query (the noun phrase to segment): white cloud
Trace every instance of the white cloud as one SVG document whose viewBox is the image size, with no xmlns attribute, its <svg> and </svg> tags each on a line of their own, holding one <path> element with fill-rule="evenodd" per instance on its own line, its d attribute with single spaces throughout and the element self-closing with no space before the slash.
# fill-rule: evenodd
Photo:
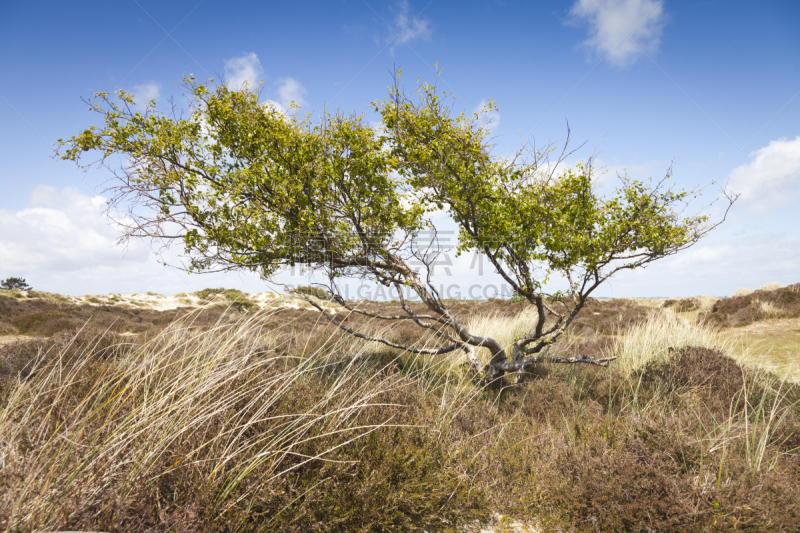
<svg viewBox="0 0 800 533">
<path fill-rule="evenodd" d="M 793 140 L 780 139 L 772 141 L 766 146 L 750 154 L 751 161 L 734 169 L 728 177 L 729 188 L 734 192 L 741 193 L 741 202 L 749 207 L 752 212 L 763 213 L 800 201 L 800 135 Z"/>
<path fill-rule="evenodd" d="M 800 260 L 800 235 L 787 235 L 764 233 L 754 233 L 745 235 L 732 236 L 712 235 L 705 241 L 690 249 L 658 262 L 647 268 L 621 274 L 601 291 L 601 295 L 621 297 L 632 296 L 687 296 L 700 294 L 729 295 L 741 287 L 760 287 L 768 283 L 776 281 L 784 285 L 798 282 L 797 265 Z"/>
<path fill-rule="evenodd" d="M 156 82 L 152 81 L 145 84 L 138 85 L 133 87 L 133 94 L 137 107 L 144 108 L 151 100 L 160 98 L 160 84 Z"/>
<path fill-rule="evenodd" d="M 292 102 L 301 107 L 307 104 L 307 103 L 303 96 L 306 94 L 306 89 L 296 80 L 290 77 L 286 77 L 281 80 L 277 91 L 278 93 L 278 101 L 284 109 L 288 109 Z"/>
<path fill-rule="evenodd" d="M 484 108 L 489 104 L 486 100 L 483 100 L 473 109 L 473 113 L 479 114 L 478 124 L 486 128 L 491 134 L 500 126 L 500 113 L 495 108 L 484 112 Z"/>
<path fill-rule="evenodd" d="M 3 258 L 3 268 L 18 271 L 42 270 L 68 272 L 79 270 L 88 266 L 111 265 L 119 262 L 124 250 L 115 246 L 116 232 L 109 224 L 103 213 L 107 200 L 101 196 L 87 197 L 71 186 L 60 190 L 41 184 L 33 189 L 28 200 L 29 207 L 16 212 L 0 210 L 0 235 L 4 236 L 0 244 L 0 254 Z M 127 252 L 126 259 L 135 262 L 146 261 L 148 256 L 147 248 L 133 244 Z"/>
<path fill-rule="evenodd" d="M 573 23 L 578 24 L 586 23 L 589 27 L 588 39 L 583 43 L 613 64 L 619 66 L 625 66 L 633 63 L 644 53 L 655 53 L 660 43 L 664 22 L 663 0 L 577 0 L 570 11 Z"/>
<path fill-rule="evenodd" d="M 408 43 L 414 40 L 420 39 L 429 40 L 433 31 L 430 25 L 430 20 L 423 18 L 413 16 L 411 12 L 411 7 L 408 0 L 401 0 L 397 6 L 394 21 L 394 31 L 390 39 L 394 46 Z"/>
<path fill-rule="evenodd" d="M 232 90 L 240 90 L 246 84 L 251 91 L 259 87 L 260 77 L 263 73 L 263 69 L 259 60 L 255 53 L 250 53 L 234 58 L 225 61 L 225 66 L 224 75 L 227 87 Z"/>
<path fill-rule="evenodd" d="M 255 90 L 260 84 L 260 78 L 264 71 L 256 53 L 250 53 L 242 56 L 225 61 L 225 72 L 226 86 L 232 90 L 239 90 L 246 86 L 251 90 Z M 302 107 L 308 104 L 305 98 L 306 90 L 297 80 L 291 77 L 286 77 L 279 80 L 277 84 L 277 98 L 264 100 L 264 107 L 271 109 L 275 109 L 282 113 L 287 113 L 292 102 Z"/>
<path fill-rule="evenodd" d="M 132 240 L 126 248 L 116 244 L 120 231 L 105 217 L 106 199 L 101 196 L 88 197 L 73 187 L 55 188 L 39 184 L 32 191 L 27 201 L 28 206 L 18 211 L 0 210 L 0 279 L 11 276 L 24 277 L 35 289 L 72 295 L 154 291 L 169 294 L 198 290 L 205 287 L 224 286 L 254 292 L 269 290 L 255 273 L 226 273 L 188 276 L 175 268 L 164 268 L 150 249 L 149 243 L 143 240 Z M 180 259 L 169 252 L 164 257 L 171 264 L 180 264 Z"/>
</svg>

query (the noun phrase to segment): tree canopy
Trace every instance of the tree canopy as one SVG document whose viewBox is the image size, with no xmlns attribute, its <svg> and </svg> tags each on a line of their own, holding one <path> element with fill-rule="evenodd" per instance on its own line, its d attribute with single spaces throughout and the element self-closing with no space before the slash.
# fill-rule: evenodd
<svg viewBox="0 0 800 533">
<path fill-rule="evenodd" d="M 104 120 L 102 127 L 93 126 L 61 143 L 60 157 L 81 163 L 86 152 L 98 152 L 99 161 L 114 172 L 111 206 L 126 209 L 123 236 L 181 241 L 191 271 L 252 270 L 267 279 L 286 266 L 306 265 L 326 273 L 330 295 L 349 310 L 384 320 L 409 320 L 440 337 L 440 348 L 407 346 L 358 332 L 308 298 L 330 321 L 358 336 L 415 352 L 436 353 L 464 350 L 475 374 L 493 383 L 506 372 L 521 371 L 542 360 L 607 364 L 606 360 L 549 357 L 542 352 L 566 330 L 596 288 L 619 271 L 638 268 L 692 246 L 720 223 L 703 214 L 685 215 L 686 204 L 698 191 L 677 191 L 670 187 L 671 168 L 663 179 L 644 182 L 621 176 L 619 187 L 605 195 L 599 190 L 591 159 L 577 166 L 565 166 L 566 148 L 525 146 L 513 158 L 497 156 L 482 113 L 494 109 L 492 102 L 479 114 L 455 113 L 452 100 L 431 84 L 420 83 L 410 96 L 402 91 L 398 76 L 386 97 L 371 104 L 381 120 L 377 128 L 360 114 L 324 111 L 315 116 L 287 113 L 261 100 L 259 92 L 185 78 L 183 88 L 189 104 L 185 111 L 160 112 L 152 101 L 141 110 L 128 93 L 97 93 L 89 104 Z M 430 279 L 436 252 L 418 238 L 421 232 L 437 231 L 430 220 L 434 212 L 445 212 L 459 227 L 458 251 L 484 254 L 514 291 L 539 311 L 529 333 L 514 342 L 511 358 L 495 339 L 473 335 L 451 312 Z M 340 296 L 336 280 L 343 276 L 361 276 L 396 290 L 404 315 L 384 316 L 359 310 Z M 428 308 L 426 315 L 416 314 L 403 296 L 403 288 L 411 289 Z M 548 292 L 546 282 L 554 275 L 568 280 L 568 290 Z M 474 348 L 489 348 L 491 363 L 481 369 Z M 412 260 L 424 265 L 419 272 L 410 266 Z"/>
</svg>

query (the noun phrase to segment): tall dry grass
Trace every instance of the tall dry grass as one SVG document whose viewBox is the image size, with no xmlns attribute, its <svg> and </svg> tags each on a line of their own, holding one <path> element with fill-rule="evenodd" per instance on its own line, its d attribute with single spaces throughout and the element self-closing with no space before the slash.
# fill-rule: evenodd
<svg viewBox="0 0 800 533">
<path fill-rule="evenodd" d="M 466 324 L 467 329 L 474 334 L 480 336 L 489 336 L 495 339 L 510 353 L 510 348 L 514 341 L 531 332 L 535 325 L 538 315 L 535 308 L 527 306 L 519 314 L 511 316 L 505 316 L 496 312 L 485 314 L 472 314 Z M 488 354 L 483 349 L 479 353 L 483 364 L 488 363 Z"/>
<path fill-rule="evenodd" d="M 698 313 L 705 313 L 710 311 L 719 298 L 709 295 L 700 295 L 696 296 L 692 299 L 696 305 Z"/>
<path fill-rule="evenodd" d="M 137 497 L 143 485 L 158 486 L 159 480 L 183 469 L 206 495 L 215 515 L 239 506 L 248 493 L 268 488 L 275 480 L 309 462 L 323 459 L 336 448 L 363 437 L 391 420 L 361 424 L 359 414 L 381 402 L 380 397 L 398 384 L 396 379 L 376 374 L 365 380 L 356 379 L 361 347 L 348 340 L 324 354 L 303 354 L 291 359 L 277 354 L 275 333 L 261 328 L 262 319 L 255 317 L 232 324 L 220 324 L 208 333 L 192 329 L 189 323 L 176 325 L 123 359 L 106 361 L 78 356 L 69 361 L 60 356 L 34 370 L 34 377 L 15 384 L 0 415 L 0 468 L 22 477 L 2 496 L 2 507 L 9 529 L 50 528 L 70 520 L 70 507 L 98 500 L 100 507 Z M 312 398 L 296 398 L 299 383 L 335 364 L 345 367 Z M 324 442 L 334 435 L 341 435 L 334 446 L 314 449 L 314 441 Z M 335 353 L 350 353 L 350 360 L 335 360 Z"/>
<path fill-rule="evenodd" d="M 781 314 L 781 309 L 771 302 L 767 301 L 758 301 L 757 299 L 756 303 L 759 311 L 764 318 L 775 318 Z"/>
<path fill-rule="evenodd" d="M 476 389 L 458 357 L 420 357 L 334 333 L 332 328 L 285 332 L 265 325 L 265 314 L 251 315 L 201 331 L 189 321 L 176 324 L 140 347 L 105 358 L 89 350 L 70 357 L 46 358 L 28 378 L 5 384 L 0 424 L 0 527 L 8 530 L 103 529 L 114 527 L 128 531 L 250 531 L 457 530 L 461 521 L 498 512 L 561 530 L 590 531 L 703 530 L 772 520 L 776 530 L 790 531 L 799 517 L 790 504 L 796 497 L 795 457 L 800 423 L 797 389 L 765 373 L 751 372 L 718 352 L 692 346 L 726 349 L 712 328 L 692 324 L 673 313 L 658 313 L 645 322 L 618 333 L 610 349 L 620 358 L 609 368 L 553 364 L 528 383 L 499 392 Z M 474 316 L 469 323 L 475 332 L 494 335 L 506 346 L 531 328 L 536 314 L 529 311 L 520 317 Z M 365 322 L 361 330 L 388 336 L 407 334 Z M 582 339 L 571 332 L 555 350 L 568 350 Z M 419 338 L 420 345 L 434 345 L 435 338 Z"/>
<path fill-rule="evenodd" d="M 612 355 L 617 358 L 614 365 L 627 375 L 653 361 L 663 361 L 667 359 L 670 349 L 678 349 L 688 346 L 697 346 L 727 352 L 729 342 L 721 337 L 717 328 L 691 322 L 668 309 L 663 309 L 644 322 L 618 332 Z"/>
</svg>

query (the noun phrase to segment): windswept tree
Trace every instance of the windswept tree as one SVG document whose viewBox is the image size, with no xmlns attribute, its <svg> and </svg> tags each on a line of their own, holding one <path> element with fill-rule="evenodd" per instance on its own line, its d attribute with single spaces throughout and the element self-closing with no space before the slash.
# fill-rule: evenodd
<svg viewBox="0 0 800 533">
<path fill-rule="evenodd" d="M 415 353 L 440 354 L 463 350 L 474 375 L 492 384 L 508 372 L 522 373 L 540 361 L 608 365 L 608 359 L 548 356 L 545 349 L 561 336 L 585 305 L 590 294 L 617 272 L 639 268 L 692 246 L 718 224 L 702 214 L 685 215 L 686 205 L 697 191 L 675 191 L 668 184 L 671 168 L 663 179 L 646 183 L 622 176 L 617 190 L 601 194 L 590 163 L 565 168 L 566 149 L 525 147 L 512 159 L 495 156 L 483 114 L 455 114 L 451 100 L 440 95 L 434 85 L 420 84 L 410 97 L 400 89 L 399 76 L 386 98 L 372 104 L 383 121 L 376 129 L 358 114 L 324 113 L 315 118 L 286 114 L 261 100 L 258 92 L 229 90 L 225 85 L 185 78 L 183 86 L 189 104 L 185 111 L 159 112 L 152 101 L 140 112 L 129 93 L 97 93 L 89 105 L 105 122 L 61 143 L 60 157 L 81 163 L 85 152 L 99 153 L 99 162 L 113 171 L 111 207 L 127 211 L 122 236 L 181 241 L 190 271 L 252 270 L 267 280 L 287 266 L 302 265 L 325 273 L 329 295 L 351 312 L 380 320 L 411 322 L 439 339 L 436 347 L 408 346 L 361 332 L 302 293 L 331 323 L 356 336 Z M 458 251 L 483 254 L 512 289 L 537 308 L 529 333 L 514 341 L 510 354 L 493 337 L 475 335 L 453 313 L 430 279 L 437 248 L 417 238 L 423 232 L 436 232 L 429 218 L 437 211 L 446 212 L 459 227 Z M 342 298 L 337 280 L 355 276 L 379 283 L 395 291 L 403 313 L 391 316 L 364 311 Z M 569 289 L 549 293 L 544 282 L 555 276 L 565 279 Z M 412 291 L 425 306 L 425 313 L 410 305 L 404 291 Z M 482 369 L 475 349 L 488 349 L 490 362 Z"/>
<path fill-rule="evenodd" d="M 31 286 L 27 284 L 26 280 L 24 278 L 14 277 L 9 277 L 4 280 L 0 281 L 0 289 L 7 290 L 17 290 L 26 291 L 33 290 Z"/>
</svg>

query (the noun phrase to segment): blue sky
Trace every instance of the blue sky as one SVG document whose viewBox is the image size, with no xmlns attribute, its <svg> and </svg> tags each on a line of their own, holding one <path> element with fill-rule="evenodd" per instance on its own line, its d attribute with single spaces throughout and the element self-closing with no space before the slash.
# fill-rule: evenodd
<svg viewBox="0 0 800 533">
<path fill-rule="evenodd" d="M 159 265 L 146 242 L 132 243 L 125 249 L 114 245 L 116 230 L 101 216 L 106 173 L 94 170 L 84 175 L 68 163 L 49 158 L 55 141 L 88 126 L 94 120 L 81 100 L 96 91 L 123 89 L 166 105 L 184 74 L 264 82 L 264 96 L 285 106 L 292 98 L 310 112 L 333 107 L 370 113 L 369 103 L 384 96 L 394 66 L 403 69 L 406 82 L 435 79 L 434 62 L 444 68 L 438 84 L 454 95 L 456 108 L 472 111 L 491 98 L 499 105 L 495 131 L 498 154 L 510 153 L 528 138 L 540 144 L 564 141 L 568 119 L 574 146 L 587 142 L 572 162 L 596 152 L 610 184 L 618 171 L 641 178 L 662 176 L 673 161 L 676 184 L 687 188 L 715 180 L 705 199 L 710 200 L 724 182 L 742 195 L 720 230 L 696 247 L 639 272 L 622 275 L 599 293 L 606 296 L 677 296 L 697 294 L 729 295 L 738 287 L 800 282 L 800 30 L 800 2 L 696 2 L 669 0 L 579 0 L 559 2 L 334 1 L 328 2 L 137 2 L 55 2 L 3 3 L 0 7 L 0 161 L 0 277 L 23 276 L 38 289 L 73 294 L 152 291 L 170 293 L 223 285 L 256 292 L 268 287 L 253 274 L 190 276 Z M 490 283 L 472 269 L 455 284 Z"/>
</svg>

